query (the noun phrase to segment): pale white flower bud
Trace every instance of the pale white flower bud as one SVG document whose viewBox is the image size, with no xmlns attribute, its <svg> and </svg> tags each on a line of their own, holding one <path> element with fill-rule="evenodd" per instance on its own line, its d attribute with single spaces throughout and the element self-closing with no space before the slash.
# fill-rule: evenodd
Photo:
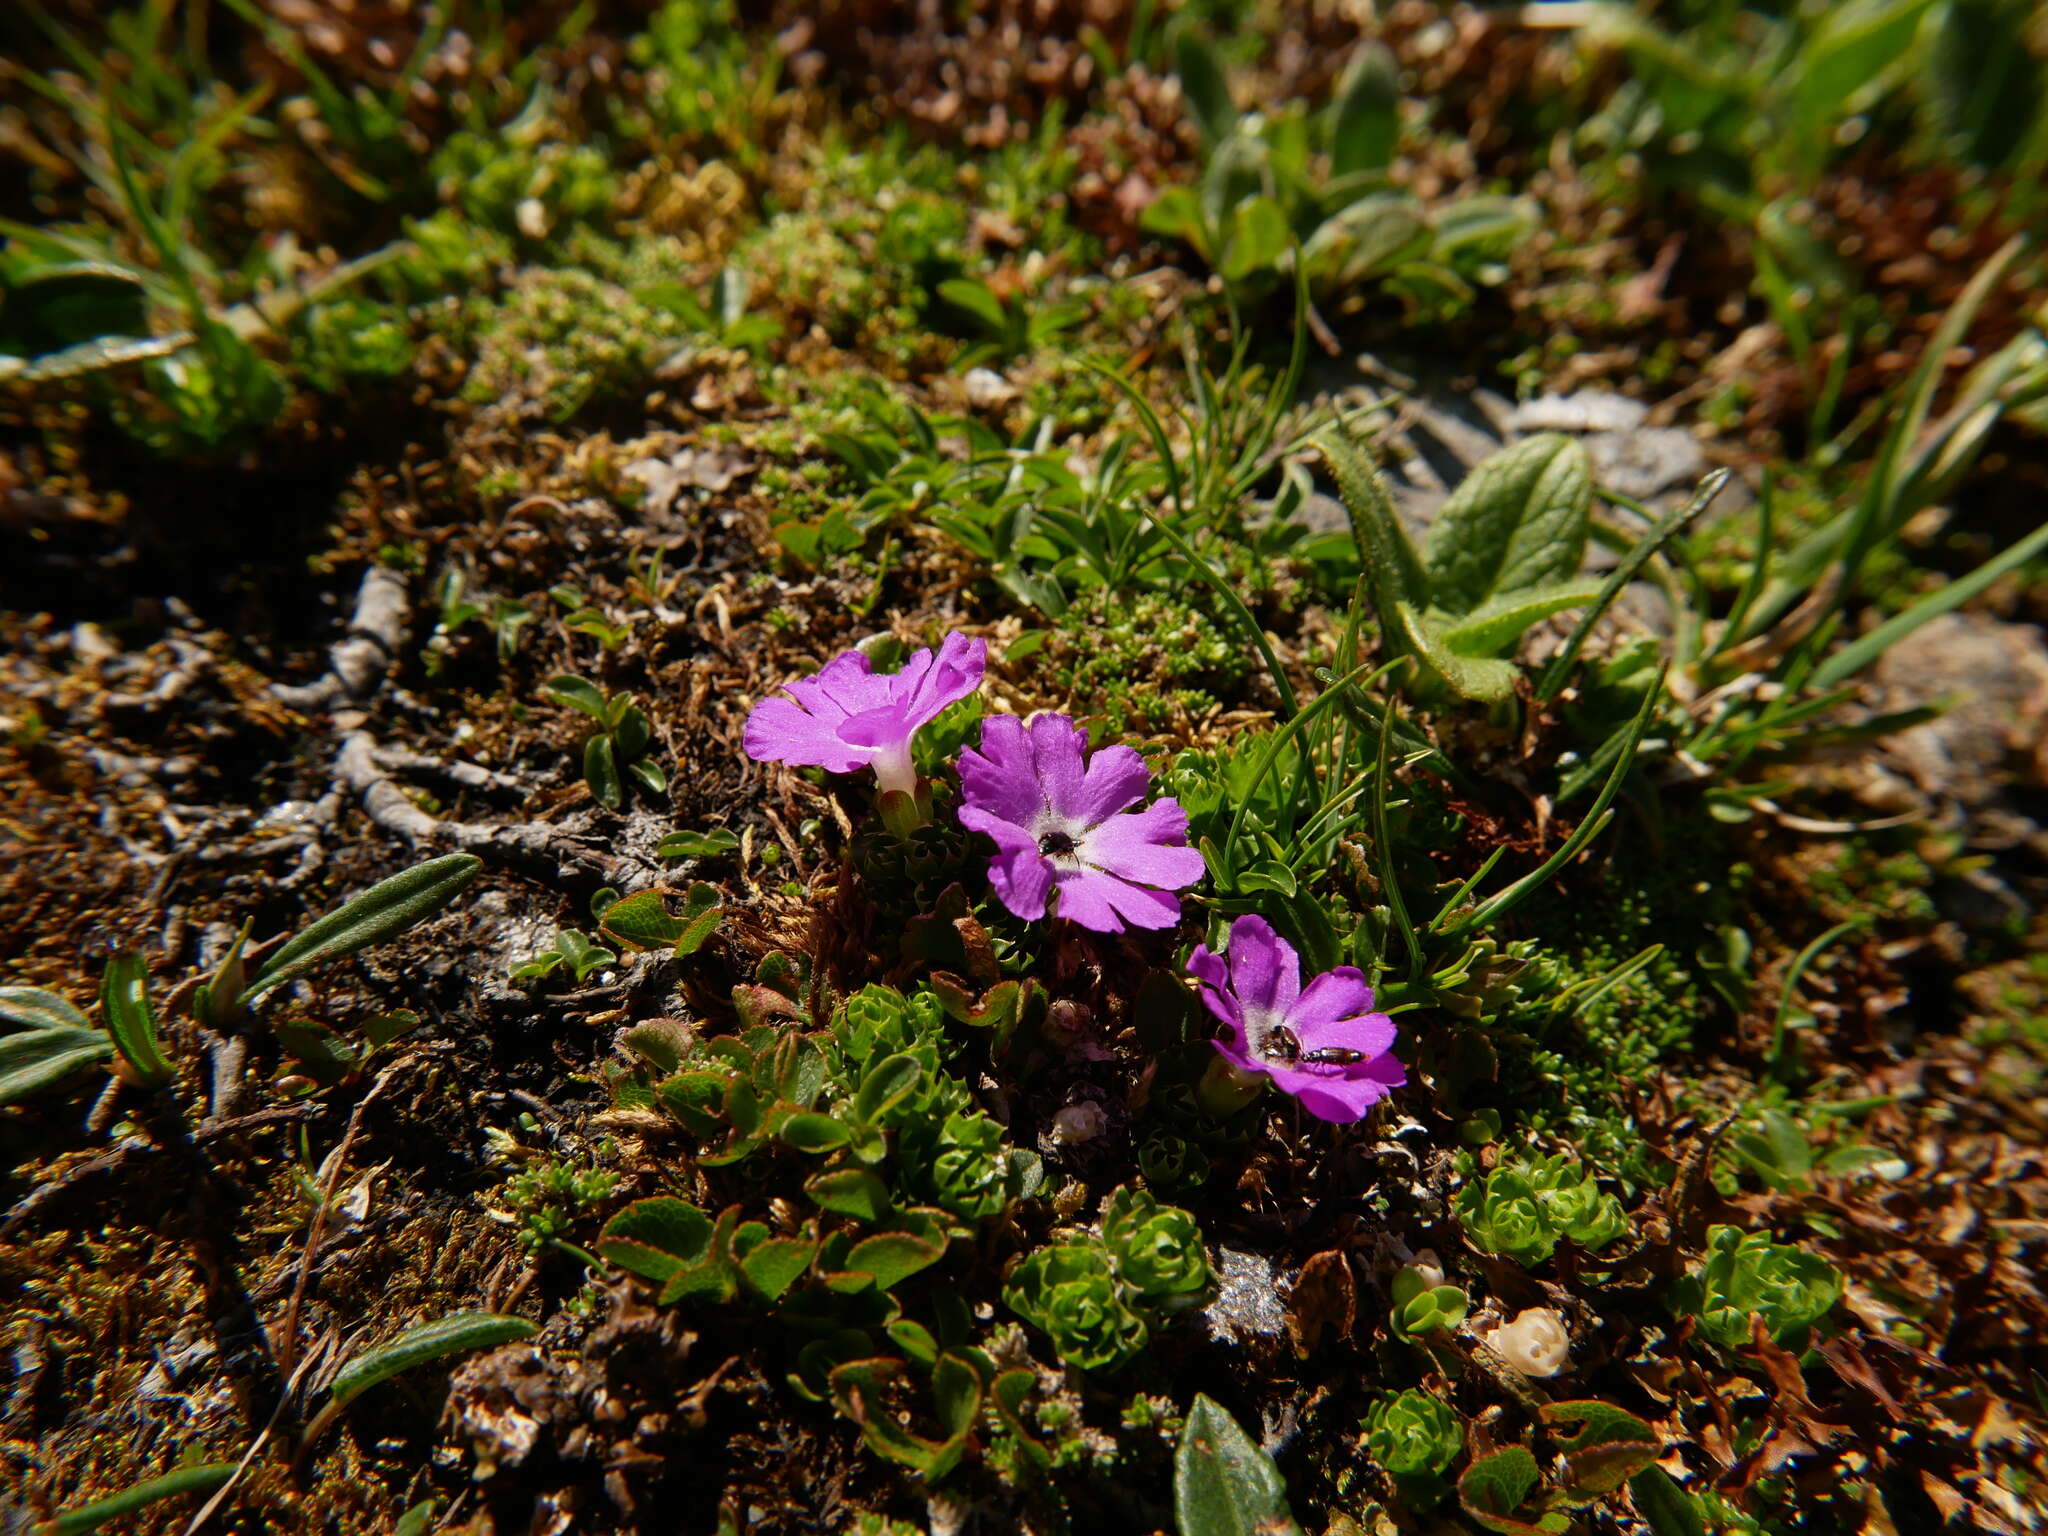
<svg viewBox="0 0 2048 1536">
<path fill-rule="evenodd" d="M 1406 1267 L 1416 1272 L 1421 1279 L 1425 1289 L 1432 1289 L 1446 1284 L 1446 1277 L 1439 1258 L 1434 1249 L 1426 1247 L 1415 1251 Z"/>
<path fill-rule="evenodd" d="M 1565 1369 L 1569 1363 L 1569 1335 L 1561 1315 L 1551 1308 L 1532 1308 L 1519 1313 L 1511 1320 L 1496 1327 L 1486 1337 L 1488 1343 L 1519 1371 L 1530 1377 L 1550 1377 Z"/>
<path fill-rule="evenodd" d="M 1063 1145 L 1075 1145 L 1091 1140 L 1102 1134 L 1107 1124 L 1107 1116 L 1100 1106 L 1092 1102 L 1083 1102 L 1066 1107 L 1055 1114 L 1052 1136 Z"/>
</svg>

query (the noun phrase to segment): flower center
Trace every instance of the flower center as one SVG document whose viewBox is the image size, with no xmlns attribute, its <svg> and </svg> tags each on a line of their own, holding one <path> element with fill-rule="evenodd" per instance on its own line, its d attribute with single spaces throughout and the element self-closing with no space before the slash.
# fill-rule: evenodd
<svg viewBox="0 0 2048 1536">
<path fill-rule="evenodd" d="M 1335 1046 L 1304 1048 L 1292 1028 L 1273 1014 L 1246 1010 L 1244 1025 L 1252 1054 L 1273 1065 L 1304 1070 L 1323 1076 L 1343 1075 L 1344 1070 L 1364 1062 L 1365 1054 L 1350 1048 Z"/>
</svg>

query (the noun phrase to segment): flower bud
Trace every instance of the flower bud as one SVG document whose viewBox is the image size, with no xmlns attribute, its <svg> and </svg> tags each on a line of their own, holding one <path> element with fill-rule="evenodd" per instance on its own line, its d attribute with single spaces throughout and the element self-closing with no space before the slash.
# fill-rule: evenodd
<svg viewBox="0 0 2048 1536">
<path fill-rule="evenodd" d="M 1494 1328 L 1486 1337 L 1487 1342 L 1514 1367 L 1526 1376 L 1542 1378 L 1553 1376 L 1566 1369 L 1569 1363 L 1569 1335 L 1561 1315 L 1551 1308 L 1531 1308 L 1518 1313 L 1513 1319 Z"/>
</svg>

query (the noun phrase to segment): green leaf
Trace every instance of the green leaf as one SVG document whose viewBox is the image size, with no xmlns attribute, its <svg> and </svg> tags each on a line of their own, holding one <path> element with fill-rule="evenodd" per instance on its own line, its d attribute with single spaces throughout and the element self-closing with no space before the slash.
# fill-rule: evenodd
<svg viewBox="0 0 2048 1536">
<path fill-rule="evenodd" d="M 1384 170 L 1391 161 L 1399 134 L 1399 93 L 1397 67 L 1390 51 L 1378 41 L 1364 41 L 1355 46 L 1330 107 L 1329 144 L 1332 176 L 1339 178 Z"/>
<path fill-rule="evenodd" d="M 0 1020 L 32 1029 L 71 1029 L 92 1032 L 92 1026 L 87 1016 L 62 996 L 40 989 L 22 986 L 0 987 Z"/>
<path fill-rule="evenodd" d="M 1601 587 L 1597 583 L 1581 581 L 1545 585 L 1497 595 L 1469 612 L 1436 628 L 1436 636 L 1452 652 L 1465 657 L 1492 657 L 1516 643 L 1530 627 L 1558 613 L 1587 605 L 1600 595 Z"/>
<path fill-rule="evenodd" d="M 1196 27 L 1182 26 L 1174 38 L 1175 69 L 1187 99 L 1189 110 L 1205 142 L 1213 147 L 1230 135 L 1238 120 L 1220 59 L 1211 41 Z"/>
<path fill-rule="evenodd" d="M 1541 1474 L 1534 1456 L 1525 1446 L 1509 1446 L 1474 1461 L 1458 1479 L 1458 1497 L 1467 1515 L 1501 1536 L 1558 1536 L 1568 1528 L 1568 1518 L 1557 1510 L 1542 1510 L 1532 1519 L 1521 1518 L 1524 1504 L 1541 1484 Z"/>
<path fill-rule="evenodd" d="M 1584 550 L 1592 490 L 1592 466 L 1582 445 L 1560 434 L 1548 433 L 1529 438 L 1489 457 L 1463 480 L 1432 521 L 1423 552 L 1432 604 L 1451 613 L 1467 614 L 1495 595 L 1575 579 Z"/>
<path fill-rule="evenodd" d="M 313 1021 L 289 1021 L 275 1024 L 272 1028 L 280 1043 L 307 1075 L 323 1085 L 330 1086 L 345 1079 L 355 1064 L 355 1053 L 331 1030 Z"/>
<path fill-rule="evenodd" d="M 1007 329 L 1007 316 L 1002 302 L 987 284 L 972 278 L 956 278 L 943 281 L 938 285 L 938 294 L 945 301 L 975 317 L 989 331 L 999 336 Z"/>
<path fill-rule="evenodd" d="M 603 691 L 585 679 L 567 674 L 559 674 L 549 679 L 543 686 L 543 690 L 558 703 L 579 711 L 607 729 L 610 725 L 608 702 Z"/>
<path fill-rule="evenodd" d="M 1787 73 L 1795 135 L 1811 140 L 1835 120 L 1868 104 L 1859 98 L 1897 61 L 1906 57 L 1930 0 L 1847 0 L 1819 10 L 1808 38 Z"/>
<path fill-rule="evenodd" d="M 148 289 L 139 275 L 127 268 L 107 261 L 83 260 L 47 266 L 12 281 L 0 303 L 0 352 L 32 358 L 103 338 L 145 338 L 149 336 Z"/>
<path fill-rule="evenodd" d="M 1287 1504 L 1285 1484 L 1272 1458 L 1258 1447 L 1226 1410 L 1206 1395 L 1197 1396 L 1185 1422 L 1175 1455 L 1174 1501 L 1178 1536 L 1284 1536 L 1300 1532 Z"/>
<path fill-rule="evenodd" d="M 624 802 L 625 793 L 612 737 L 600 733 L 592 736 L 586 744 L 584 755 L 584 778 L 593 798 L 607 809 L 617 810 Z"/>
<path fill-rule="evenodd" d="M 45 1088 L 60 1083 L 84 1067 L 102 1062 L 113 1053 L 113 1043 L 106 1033 L 95 1028 L 75 1029 L 67 1026 L 14 1032 L 0 1037 L 0 1108 L 9 1105 Z"/>
<path fill-rule="evenodd" d="M 1395 633 L 1461 697 L 1484 703 L 1496 703 L 1510 696 L 1520 672 L 1514 662 L 1502 659 L 1464 656 L 1449 649 L 1429 623 L 1411 604 L 1401 603 L 1393 615 Z"/>
<path fill-rule="evenodd" d="M 886 1292 L 900 1281 L 938 1262 L 944 1256 L 944 1240 L 931 1241 L 912 1233 L 891 1232 L 872 1235 L 855 1244 L 848 1253 L 843 1266 L 846 1270 L 870 1275 L 877 1289 Z"/>
<path fill-rule="evenodd" d="M 657 856 L 663 859 L 711 859 L 737 851 L 742 840 L 730 830 L 719 828 L 707 832 L 683 831 L 667 834 L 656 847 Z"/>
<path fill-rule="evenodd" d="M 809 1268 L 820 1244 L 815 1237 L 769 1237 L 750 1243 L 742 1252 L 736 1233 L 735 1250 L 739 1269 L 751 1287 L 769 1302 L 777 1301 Z"/>
<path fill-rule="evenodd" d="M 717 929 L 722 919 L 723 910 L 714 887 L 700 886 L 693 890 L 690 901 L 686 908 L 683 927 L 673 946 L 674 953 L 681 958 L 699 951 Z M 711 898 L 707 904 L 700 899 L 699 892 L 710 892 Z"/>
<path fill-rule="evenodd" d="M 360 1356 L 343 1368 L 330 1385 L 330 1402 L 337 1406 L 346 1404 L 370 1388 L 413 1367 L 454 1353 L 464 1353 L 530 1337 L 537 1331 L 534 1324 L 522 1318 L 481 1311 L 462 1312 L 416 1326 L 391 1343 Z"/>
<path fill-rule="evenodd" d="M 851 1137 L 846 1127 L 828 1115 L 817 1113 L 804 1113 L 793 1116 L 783 1124 L 780 1134 L 785 1143 L 801 1151 L 812 1153 L 830 1152 L 845 1145 Z"/>
<path fill-rule="evenodd" d="M 854 1359 L 832 1369 L 829 1378 L 832 1402 L 843 1415 L 861 1427 L 866 1445 L 880 1456 L 909 1467 L 928 1478 L 941 1474 L 940 1454 L 948 1448 L 911 1433 L 898 1422 L 888 1406 L 887 1384 L 902 1371 L 902 1362 L 891 1359 Z"/>
<path fill-rule="evenodd" d="M 1629 1490 L 1637 1512 L 1657 1536 L 1707 1536 L 1695 1502 L 1662 1468 L 1651 1464 L 1629 1479 Z"/>
<path fill-rule="evenodd" d="M 700 1136 L 713 1135 L 721 1129 L 725 1098 L 730 1077 L 722 1072 L 698 1070 L 678 1073 L 662 1081 L 655 1090 L 662 1104 L 689 1130 Z"/>
<path fill-rule="evenodd" d="M 1541 1416 L 1550 1425 L 1577 1423 L 1583 1428 L 1563 1446 L 1570 1481 L 1574 1488 L 1592 1494 L 1610 1494 L 1655 1460 L 1658 1444 L 1657 1434 L 1637 1416 L 1599 1400 L 1576 1400 L 1542 1405 Z"/>
<path fill-rule="evenodd" d="M 449 903 L 475 879 L 482 862 L 471 854 L 453 854 L 423 862 L 370 888 L 302 931 L 267 959 L 239 1000 L 242 1004 L 321 965 L 398 935 Z"/>
<path fill-rule="evenodd" d="M 1674 510 L 1635 542 L 1602 584 L 1595 598 L 1582 614 L 1566 642 L 1546 667 L 1537 688 L 1538 698 L 1548 701 L 1561 689 L 1579 653 L 1599 619 L 1646 562 L 1706 511 L 1732 476 L 1731 470 L 1719 469 L 1707 474 L 1686 504 Z M 1768 530 L 1769 502 L 1767 495 L 1763 503 L 1764 528 Z M 1754 574 L 1759 580 L 1766 560 L 1760 556 Z"/>
<path fill-rule="evenodd" d="M 806 1182 L 805 1189 L 815 1203 L 826 1210 L 877 1223 L 886 1216 L 889 1208 L 889 1186 L 877 1175 L 868 1169 L 847 1167 L 828 1171 L 814 1176 Z"/>
<path fill-rule="evenodd" d="M 687 1201 L 672 1197 L 653 1197 L 635 1202 L 610 1219 L 595 1246 L 601 1255 L 638 1276 L 664 1283 L 681 1271 L 702 1263 L 710 1255 L 713 1222 L 701 1209 Z"/>
<path fill-rule="evenodd" d="M 682 934 L 688 925 L 684 921 L 668 914 L 661 892 L 648 890 L 623 899 L 607 907 L 598 919 L 604 932 L 625 944 L 648 949 L 670 947 Z"/>
<path fill-rule="evenodd" d="M 126 950 L 111 957 L 103 974 L 101 989 L 103 1021 L 116 1050 L 136 1085 L 147 1088 L 160 1087 L 174 1080 L 175 1072 L 161 1051 L 148 992 L 146 964 L 140 955 Z"/>
<path fill-rule="evenodd" d="M 1430 226 L 1421 205 L 1407 193 L 1378 192 L 1356 199 L 1315 228 L 1302 249 L 1304 271 L 1320 291 L 1340 294 L 1383 276 L 1426 253 L 1432 239 Z"/>
<path fill-rule="evenodd" d="M 1260 195 L 1237 205 L 1229 217 L 1228 228 L 1220 255 L 1220 272 L 1227 282 L 1237 283 L 1256 274 L 1273 271 L 1290 246 L 1293 236 L 1284 210 L 1273 197 Z"/>
<path fill-rule="evenodd" d="M 106 1498 L 63 1512 L 37 1530 L 47 1536 L 81 1536 L 113 1520 L 133 1515 L 151 1504 L 182 1494 L 214 1491 L 235 1473 L 236 1463 L 217 1462 L 186 1467 L 133 1486 Z"/>
<path fill-rule="evenodd" d="M 939 1358 L 933 1370 L 932 1387 L 938 1421 L 951 1440 L 958 1440 L 972 1430 L 978 1417 L 984 1395 L 981 1375 L 970 1360 L 957 1353 L 947 1353 Z"/>
<path fill-rule="evenodd" d="M 668 784 L 667 775 L 658 765 L 644 758 L 628 763 L 626 773 L 651 796 L 658 798 L 666 792 Z"/>
<path fill-rule="evenodd" d="M 1392 616 L 1400 602 L 1428 603 L 1429 589 L 1417 555 L 1399 519 L 1382 478 L 1362 447 L 1335 428 L 1316 436 L 1313 443 L 1322 452 L 1338 482 L 1341 498 L 1346 506 L 1371 597 L 1385 627 L 1394 628 Z"/>
<path fill-rule="evenodd" d="M 856 1118 L 867 1124 L 883 1123 L 889 1112 L 915 1092 L 923 1078 L 924 1066 L 915 1056 L 899 1053 L 875 1063 L 864 1076 L 854 1101 L 853 1112 Z"/>
</svg>

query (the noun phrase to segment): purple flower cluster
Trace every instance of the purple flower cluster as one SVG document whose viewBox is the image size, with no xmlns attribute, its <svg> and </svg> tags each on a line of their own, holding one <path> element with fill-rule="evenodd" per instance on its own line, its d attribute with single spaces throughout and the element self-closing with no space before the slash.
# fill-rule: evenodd
<svg viewBox="0 0 2048 1536">
<path fill-rule="evenodd" d="M 1002 714 L 985 720 L 979 747 L 960 756 L 961 824 L 993 839 L 990 886 L 1009 911 L 1028 922 L 1055 915 L 1100 933 L 1173 929 L 1180 920 L 1179 893 L 1201 880 L 1205 859 L 1187 843 L 1187 813 L 1170 795 L 1145 804 L 1152 776 L 1135 749 L 1118 744 L 1089 752 L 1086 733 L 1064 714 L 1042 714 L 1025 721 Z M 1356 968 L 1339 967 L 1301 987 L 1299 956 L 1262 918 L 1244 915 L 1233 924 L 1225 955 L 1198 944 L 1188 963 L 1205 1003 L 1226 1028 L 1215 1046 L 1231 1070 L 1247 1078 L 1265 1077 L 1325 1121 L 1355 1121 L 1406 1077 L 1390 1051 L 1396 1030 Z M 894 674 L 874 674 L 866 654 L 851 650 L 753 708 L 743 739 L 749 757 L 846 773 L 872 767 L 883 794 L 918 792 L 911 745 L 916 732 L 980 686 L 986 666 L 986 642 L 955 633 L 934 650 L 919 650 Z"/>
</svg>

